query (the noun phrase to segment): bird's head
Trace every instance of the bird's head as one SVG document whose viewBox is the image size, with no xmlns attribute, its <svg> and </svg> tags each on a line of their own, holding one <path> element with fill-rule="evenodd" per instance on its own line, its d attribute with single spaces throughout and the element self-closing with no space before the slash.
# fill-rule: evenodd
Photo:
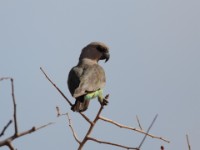
<svg viewBox="0 0 200 150">
<path fill-rule="evenodd" d="M 109 50 L 108 45 L 107 47 L 104 43 L 98 42 L 92 42 L 82 49 L 81 56 L 80 54 L 79 60 L 85 59 L 89 59 L 97 62 L 100 60 L 104 60 L 104 58 L 106 63 L 108 61 L 110 57 Z"/>
</svg>

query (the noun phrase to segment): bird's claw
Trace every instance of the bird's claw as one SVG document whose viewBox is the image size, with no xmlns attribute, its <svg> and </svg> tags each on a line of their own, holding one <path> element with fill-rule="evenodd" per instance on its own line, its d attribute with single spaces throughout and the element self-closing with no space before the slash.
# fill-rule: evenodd
<svg viewBox="0 0 200 150">
<path fill-rule="evenodd" d="M 99 100 L 100 104 L 103 106 L 107 105 L 109 103 L 108 98 L 109 100 L 109 94 L 108 94 L 102 99 L 104 100 L 100 99 Z"/>
<path fill-rule="evenodd" d="M 107 99 L 104 98 L 102 103 L 100 104 L 104 105 L 107 105 L 109 103 Z"/>
</svg>

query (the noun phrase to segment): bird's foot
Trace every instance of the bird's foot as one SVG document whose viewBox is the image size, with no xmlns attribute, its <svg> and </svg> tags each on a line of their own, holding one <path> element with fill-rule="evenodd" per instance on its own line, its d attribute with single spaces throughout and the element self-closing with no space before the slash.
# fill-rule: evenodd
<svg viewBox="0 0 200 150">
<path fill-rule="evenodd" d="M 109 95 L 110 94 L 107 95 L 104 97 L 102 103 L 101 101 L 101 105 L 108 105 L 109 101 L 108 102 Z"/>
<path fill-rule="evenodd" d="M 107 105 L 109 103 L 108 100 L 104 99 L 103 100 L 102 105 Z"/>
</svg>

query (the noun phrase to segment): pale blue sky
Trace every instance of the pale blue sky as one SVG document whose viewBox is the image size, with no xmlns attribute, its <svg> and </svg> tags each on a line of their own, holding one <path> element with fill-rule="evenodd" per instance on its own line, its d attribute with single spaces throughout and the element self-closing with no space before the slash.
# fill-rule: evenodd
<svg viewBox="0 0 200 150">
<path fill-rule="evenodd" d="M 14 142 L 15 147 L 20 150 L 49 149 L 47 150 L 63 149 L 74 150 L 78 146 L 73 137 L 65 118 L 56 118 L 55 107 L 59 106 L 63 112 L 70 112 L 75 129 L 80 138 L 85 134 L 88 125 L 79 115 L 70 111 L 70 107 L 44 77 L 39 69 L 41 65 L 67 96 L 73 101 L 68 91 L 66 83 L 68 73 L 72 66 L 76 65 L 81 50 L 84 46 L 93 41 L 100 41 L 106 43 L 110 48 L 111 58 L 108 63 L 100 63 L 105 69 L 107 77 L 105 92 L 110 94 L 110 102 L 102 115 L 124 124 L 137 127 L 136 114 L 146 130 L 157 112 L 159 116 L 150 133 L 169 139 L 172 143 L 168 144 L 155 139 L 147 138 L 142 148 L 144 150 L 158 150 L 162 144 L 167 149 L 187 150 L 185 134 L 188 133 L 193 150 L 198 149 L 200 136 L 200 121 L 199 117 L 200 111 L 200 24 L 199 16 L 200 12 L 200 2 L 196 0 L 169 0 L 165 1 L 157 0 L 145 1 L 127 0 L 103 0 L 99 1 L 95 0 L 76 1 L 60 0 L 0 0 L 0 77 L 9 76 L 15 78 L 15 90 L 18 112 L 19 127 L 21 131 L 30 128 L 34 125 L 39 126 L 54 120 L 56 124 L 37 132 L 19 139 Z M 105 123 L 99 122 L 93 133 L 93 137 L 131 146 L 138 146 L 143 136 L 137 133 L 126 131 Z M 7 80 L 0 83 L 0 131 L 12 116 L 12 102 L 10 94 L 10 84 Z M 84 149 L 89 150 L 95 149 L 118 150 L 119 148 L 88 142 Z M 94 100 L 86 114 L 90 116 L 94 116 L 99 104 Z M 6 135 L 13 132 L 10 127 Z M 8 150 L 5 146 L 2 150 Z"/>
</svg>

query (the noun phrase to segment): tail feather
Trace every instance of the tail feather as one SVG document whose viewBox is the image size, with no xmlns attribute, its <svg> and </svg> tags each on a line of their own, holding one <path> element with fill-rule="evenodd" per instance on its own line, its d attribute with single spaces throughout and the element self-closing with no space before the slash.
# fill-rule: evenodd
<svg viewBox="0 0 200 150">
<path fill-rule="evenodd" d="M 76 99 L 76 100 L 75 104 L 71 107 L 71 110 L 77 112 L 82 112 L 86 110 L 87 110 L 88 106 L 89 106 L 89 102 L 91 101 L 87 100 L 82 100 Z"/>
</svg>

